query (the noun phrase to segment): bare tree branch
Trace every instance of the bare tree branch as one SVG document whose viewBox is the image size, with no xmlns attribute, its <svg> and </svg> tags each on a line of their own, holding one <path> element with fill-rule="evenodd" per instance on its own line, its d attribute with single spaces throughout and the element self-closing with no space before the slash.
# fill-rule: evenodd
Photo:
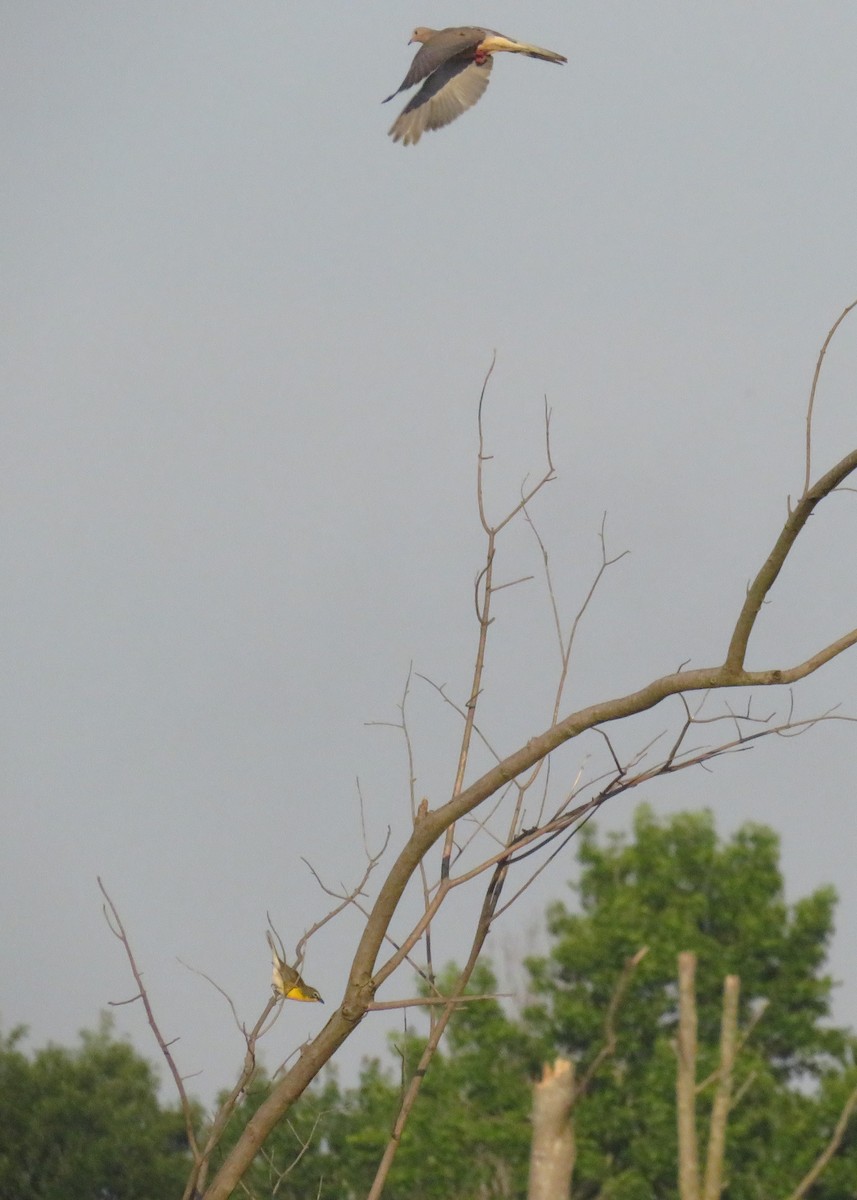
<svg viewBox="0 0 857 1200">
<path fill-rule="evenodd" d="M 410 1007 L 421 1007 L 445 1005 L 452 1005 L 456 1007 L 462 1007 L 475 1001 L 497 1000 L 506 994 L 499 993 L 478 995 L 469 993 L 464 995 L 446 996 L 440 995 L 428 997 L 417 997 L 400 1000 L 384 1001 L 375 1001 L 370 1004 L 370 1011 L 394 1010 Z"/>
<path fill-rule="evenodd" d="M 732 1074 L 737 1053 L 737 1024 L 740 981 L 738 975 L 729 975 L 724 979 L 718 1083 L 711 1114 L 703 1192 L 703 1200 L 719 1200 L 723 1186 L 723 1172 L 725 1153 L 727 1123 L 732 1101 Z"/>
<path fill-rule="evenodd" d="M 848 1097 L 842 1109 L 833 1133 L 827 1145 L 811 1168 L 790 1195 L 788 1200 L 802 1200 L 827 1166 L 839 1147 L 841 1143 L 852 1115 L 857 1104 L 857 1086 Z"/>
<path fill-rule="evenodd" d="M 367 1196 L 367 1200 L 379 1200 L 408 1118 L 418 1097 L 427 1069 L 439 1046 L 445 1030 L 472 975 L 490 928 L 509 865 L 502 862 L 497 865 L 487 890 L 467 961 L 460 972 L 452 993 L 431 1032 L 417 1068 L 406 1088 L 394 1126 L 378 1167 L 375 1178 Z"/>
<path fill-rule="evenodd" d="M 695 1086 L 697 1043 L 697 1018 L 695 988 L 696 956 L 690 952 L 681 952 L 678 957 L 679 991 L 679 1021 L 677 1043 L 677 1069 L 676 1086 L 679 1168 L 679 1200 L 699 1200 L 699 1167 L 695 1112 Z"/>
<path fill-rule="evenodd" d="M 610 1000 L 605 1018 L 603 1044 L 587 1069 L 575 1093 L 575 1105 L 584 1096 L 604 1062 L 615 1054 L 617 1042 L 616 1017 L 623 1002 L 634 973 L 648 952 L 649 946 L 643 946 L 632 956 L 627 959 Z"/>
<path fill-rule="evenodd" d="M 780 572 L 795 541 L 817 505 L 824 498 L 857 468 L 857 450 L 853 450 L 812 486 L 807 486 L 797 505 L 789 514 L 783 528 L 770 553 L 748 590 L 747 596 L 736 623 L 725 661 L 725 668 L 741 672 L 744 664 L 748 642 L 763 602 Z M 846 644 L 851 645 L 857 637 L 857 631 L 852 631 L 851 640 Z M 796 675 L 782 682 L 791 682 L 802 675 Z M 836 650 L 830 657 L 841 651 Z"/>
<path fill-rule="evenodd" d="M 804 495 L 809 491 L 811 477 L 811 460 L 812 426 L 816 395 L 822 367 L 829 346 L 839 327 L 852 310 L 857 306 L 857 299 L 843 310 L 828 332 L 819 353 L 812 381 L 807 409 L 806 420 L 805 476 L 804 489 Z"/>
<path fill-rule="evenodd" d="M 722 754 L 742 752 L 763 736 L 792 734 L 830 716 L 773 724 L 773 717 L 753 717 L 749 704 L 712 719 L 690 704 L 691 694 L 788 685 L 805 678 L 857 643 L 857 627 L 848 631 L 801 662 L 751 670 L 745 666 L 750 639 L 764 603 L 803 528 L 822 499 L 841 487 L 857 467 L 857 449 L 851 452 L 812 485 L 808 483 L 747 590 L 731 628 L 727 653 L 721 664 L 688 670 L 685 665 L 630 692 L 559 715 L 576 632 L 604 573 L 616 560 L 607 556 L 602 526 L 602 564 L 568 632 L 564 635 L 544 547 L 530 519 L 528 504 L 555 476 L 550 447 L 550 413 L 545 414 L 546 467 L 535 484 L 522 488 L 520 500 L 493 524 L 488 518 L 483 485 L 486 454 L 482 406 L 494 366 L 493 359 L 482 386 L 478 413 L 477 505 L 486 540 L 485 560 L 476 581 L 477 643 L 469 695 L 460 710 L 464 722 L 454 778 L 447 800 L 431 809 L 425 800 L 416 806 L 415 772 L 405 716 L 406 687 L 400 708 L 407 747 L 412 828 L 370 907 L 338 1009 L 269 1092 L 209 1185 L 205 1200 L 227 1200 L 275 1124 L 367 1014 L 388 1002 L 375 1000 L 376 992 L 429 932 L 440 909 L 451 893 L 487 871 L 490 875 L 467 962 L 451 997 L 429 996 L 429 1010 L 442 1009 L 431 1031 L 423 1063 L 407 1087 L 389 1151 L 377 1177 L 382 1181 L 419 1088 L 420 1073 L 435 1050 L 470 976 L 490 926 L 501 911 L 499 901 L 508 873 L 534 855 L 554 857 L 568 838 L 609 798 L 660 776 L 709 764 Z M 476 725 L 476 710 L 482 693 L 494 594 L 503 587 L 496 579 L 498 536 L 518 517 L 528 521 L 542 549 L 549 595 L 560 646 L 560 671 L 550 725 L 468 783 L 472 739 L 483 735 Z M 544 820 L 548 792 L 542 796 L 537 826 L 527 830 L 524 797 L 554 750 L 592 730 L 601 738 L 614 764 L 596 783 L 578 776 L 552 817 Z M 618 753 L 608 732 L 610 725 L 655 709 L 675 695 L 683 707 L 680 730 L 654 754 L 662 733 L 629 758 Z M 417 877 L 422 881 L 422 910 L 404 934 L 390 932 L 410 883 Z M 465 817 L 474 820 L 476 833 L 488 832 L 495 842 L 494 851 L 472 865 L 474 839 L 457 840 L 456 827 Z M 717 720 L 731 721 L 734 736 L 716 745 L 692 746 L 691 730 Z M 301 942 L 350 904 L 364 911 L 359 888 L 337 896 L 339 906 L 311 929 Z M 436 848 L 440 851 L 439 880 L 432 886 L 425 871 L 426 855 Z M 385 944 L 395 947 L 385 961 L 380 955 Z M 696 1162 L 696 1190 L 686 1194 L 696 1200 L 700 1189 Z M 429 956 L 429 991 L 434 985 Z M 505 836 L 496 829 L 504 820 Z"/>
<path fill-rule="evenodd" d="M 138 995 L 132 999 L 142 1001 L 149 1025 L 170 1071 L 180 1099 L 188 1143 L 195 1164 L 200 1163 L 201 1155 L 194 1127 L 193 1110 L 185 1089 L 183 1080 L 169 1047 L 174 1043 L 165 1041 L 158 1025 L 143 981 L 142 974 L 138 967 L 120 916 L 100 876 L 96 880 L 105 900 L 104 913 L 109 927 L 123 946 L 134 978 L 138 988 Z"/>
</svg>

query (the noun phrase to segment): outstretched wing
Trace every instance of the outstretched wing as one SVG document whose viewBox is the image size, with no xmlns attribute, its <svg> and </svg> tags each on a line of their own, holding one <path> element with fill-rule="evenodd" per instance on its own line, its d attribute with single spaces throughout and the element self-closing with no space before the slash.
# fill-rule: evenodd
<svg viewBox="0 0 857 1200">
<path fill-rule="evenodd" d="M 452 57 L 436 69 L 406 106 L 391 127 L 389 133 L 395 142 L 402 141 L 404 145 L 417 144 L 423 132 L 443 127 L 471 107 L 480 99 L 488 85 L 492 64 L 490 56 L 481 64 L 459 57 Z"/>
<path fill-rule="evenodd" d="M 420 82 L 450 60 L 461 54 L 467 62 L 488 31 L 480 27 L 462 27 L 445 29 L 437 32 L 419 48 L 400 87 L 386 99 L 390 100 L 396 95 Z"/>
</svg>

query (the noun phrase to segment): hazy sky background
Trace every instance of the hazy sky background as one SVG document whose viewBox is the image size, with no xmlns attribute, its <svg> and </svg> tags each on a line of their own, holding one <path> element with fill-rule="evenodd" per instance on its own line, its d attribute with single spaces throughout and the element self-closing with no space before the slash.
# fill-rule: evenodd
<svg viewBox="0 0 857 1200">
<path fill-rule="evenodd" d="M 121 949 L 105 927 L 95 875 L 102 875 L 125 920 L 164 1030 L 199 1096 L 230 1083 L 243 1050 L 223 999 L 177 957 L 215 977 L 250 1024 L 268 998 L 267 909 L 290 946 L 330 906 L 300 859 L 304 855 L 333 888 L 362 873 L 358 775 L 372 847 L 392 825 L 389 861 L 407 834 L 406 766 L 400 737 L 365 722 L 394 719 L 410 663 L 465 700 L 477 641 L 471 587 L 485 550 L 475 508 L 476 402 L 493 350 L 498 360 L 485 405 L 489 507 L 500 515 L 541 467 L 544 396 L 553 410 L 553 452 L 560 476 L 533 508 L 552 556 L 563 614 L 573 616 L 599 563 L 598 528 L 606 510 L 609 550 L 633 552 L 611 571 L 584 625 L 565 710 L 621 693 L 679 665 L 717 662 L 745 590 L 802 484 L 805 403 L 819 347 L 834 318 L 857 296 L 856 8 L 852 0 L 814 4 L 542 2 L 466 9 L 447 3 L 77 3 L 2 4 L 3 306 L 2 362 L 2 806 L 0 1021 L 67 1044 L 133 987 Z M 841 892 L 832 970 L 841 981 L 835 1017 L 857 1025 L 854 726 L 830 724 L 633 794 L 602 815 L 601 828 L 627 828 L 633 805 L 646 798 L 659 813 L 711 805 L 724 835 L 750 819 L 780 831 L 790 899 L 829 881 Z M 474 21 L 568 54 L 567 68 L 500 55 L 484 100 L 452 126 L 403 149 L 385 135 L 401 104 L 379 104 L 406 74 L 411 27 Z M 818 512 L 763 615 L 748 660 L 755 667 L 793 664 L 856 624 L 855 495 L 841 494 Z M 544 588 L 536 581 L 498 598 L 480 724 L 503 754 L 546 727 L 558 668 Z M 311 942 L 305 971 L 329 1007 L 291 1006 L 264 1046 L 271 1066 L 322 1024 L 340 996 L 360 925 L 349 913 Z M 818 474 L 856 445 L 857 318 L 833 342 L 819 392 L 814 461 Z M 420 793 L 441 804 L 455 774 L 458 720 L 428 686 L 414 682 L 410 715 Z M 546 902 L 569 895 L 573 846 L 489 940 L 490 952 L 531 946 Z M 799 712 L 857 711 L 854 652 L 797 688 Z M 523 529 L 501 546 L 504 579 L 539 570 L 538 553 Z M 381 1019 L 368 1019 L 347 1048 L 346 1068 L 383 1046 Z M 157 1057 L 140 1008 L 116 1009 L 119 1028 Z M 568 785 L 594 745 L 569 747 L 553 769 L 557 788 Z M 438 927 L 437 958 L 463 955 L 462 921 Z M 666 710 L 621 736 L 628 751 L 677 715 Z M 380 996 L 412 994 L 407 973 Z"/>
</svg>

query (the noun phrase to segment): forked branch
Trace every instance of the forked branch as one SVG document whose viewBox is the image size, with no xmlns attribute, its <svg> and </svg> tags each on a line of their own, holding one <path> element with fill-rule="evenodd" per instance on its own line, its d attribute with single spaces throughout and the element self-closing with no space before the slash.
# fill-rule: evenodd
<svg viewBox="0 0 857 1200">
<path fill-rule="evenodd" d="M 857 626 L 800 662 L 753 670 L 745 668 L 748 646 L 762 606 L 808 519 L 822 501 L 857 469 L 857 449 L 852 451 L 802 493 L 744 597 L 730 633 L 728 651 L 720 664 L 691 670 L 680 669 L 653 679 L 637 690 L 583 707 L 551 722 L 548 727 L 465 786 L 465 777 L 484 665 L 491 610 L 497 535 L 525 508 L 537 491 L 554 477 L 548 442 L 547 470 L 536 485 L 523 493 L 519 504 L 494 525 L 486 517 L 481 481 L 485 456 L 482 438 L 480 399 L 479 513 L 488 541 L 486 563 L 476 588 L 479 635 L 471 692 L 464 707 L 464 727 L 456 775 L 447 801 L 433 809 L 421 803 L 409 836 L 389 870 L 367 918 L 352 964 L 340 1007 L 260 1105 L 206 1192 L 206 1200 L 227 1200 L 274 1126 L 365 1016 L 374 1002 L 375 992 L 429 928 L 441 905 L 462 879 L 451 876 L 454 825 L 513 783 L 518 791 L 508 844 L 480 864 L 483 871 L 493 861 L 494 871 L 472 949 L 477 952 L 495 912 L 500 885 L 521 848 L 519 822 L 522 776 L 548 758 L 554 750 L 587 732 L 656 708 L 673 695 L 683 698 L 688 721 L 665 762 L 634 775 L 635 782 L 712 758 L 723 749 L 702 750 L 694 761 L 683 748 L 684 733 L 695 721 L 685 698 L 694 692 L 787 685 L 806 677 L 857 643 Z M 445 844 L 440 878 L 429 898 L 424 887 L 424 910 L 409 934 L 395 940 L 399 947 L 385 963 L 378 960 L 405 893 L 428 854 L 439 843 Z M 627 786 L 634 773 L 614 756 L 618 772 L 602 794 L 583 805 L 584 814 L 607 795 Z M 431 1033 L 438 1038 L 454 1006 L 454 999 Z M 738 749 L 753 735 L 744 736 L 739 725 Z M 536 836 L 548 833 L 546 822 Z"/>
</svg>

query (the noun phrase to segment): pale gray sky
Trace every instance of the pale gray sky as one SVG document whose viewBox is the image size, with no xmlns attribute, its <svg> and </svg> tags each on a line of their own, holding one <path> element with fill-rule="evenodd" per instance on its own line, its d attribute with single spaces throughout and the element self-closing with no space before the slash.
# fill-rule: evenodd
<svg viewBox="0 0 857 1200">
<path fill-rule="evenodd" d="M 291 944 L 328 906 L 300 859 L 305 855 L 333 887 L 362 870 L 355 778 L 360 777 L 371 841 L 407 833 L 404 756 L 394 733 L 364 723 L 394 718 L 409 663 L 465 698 L 476 640 L 471 585 L 483 551 L 474 502 L 476 400 L 494 348 L 498 358 L 486 409 L 493 511 L 513 503 L 524 475 L 540 470 L 542 397 L 551 404 L 559 478 L 536 506 L 568 616 L 584 595 L 598 561 L 597 528 L 606 509 L 610 550 L 633 551 L 611 574 L 585 623 L 568 706 L 616 695 L 688 660 L 702 666 L 721 656 L 735 609 L 801 484 L 804 406 L 819 345 L 834 318 L 857 294 L 855 4 L 511 3 L 468 11 L 443 0 L 429 5 L 260 2 L 4 4 L 0 49 L 4 177 L 2 303 L 2 806 L 0 1021 L 67 1043 L 133 988 L 119 947 L 105 928 L 95 877 L 102 874 L 129 928 L 158 1012 L 201 1096 L 228 1083 L 243 1051 L 221 998 L 176 957 L 213 975 L 251 1022 L 267 998 L 266 909 Z M 648 798 L 660 812 L 711 804 L 725 833 L 747 818 L 780 830 L 791 897 L 830 881 L 842 894 L 833 969 L 843 982 L 836 1016 L 857 1025 L 854 728 L 841 724 L 756 750 L 617 804 L 601 824 L 625 828 L 632 804 Z M 399 104 L 379 104 L 406 74 L 411 27 L 475 21 L 568 54 L 567 68 L 502 56 L 483 101 L 453 125 L 405 149 L 385 136 Z M 787 665 L 855 625 L 855 497 L 843 494 L 824 507 L 776 589 L 751 649 L 751 665 Z M 506 594 L 497 612 L 481 723 L 504 753 L 545 727 L 557 667 L 544 592 L 535 584 Z M 821 471 L 856 444 L 857 320 L 833 343 L 819 396 L 815 462 Z M 412 717 L 420 792 L 441 803 L 454 775 L 458 726 L 434 693 L 415 684 Z M 349 915 L 311 943 L 306 975 L 335 1005 L 359 926 Z M 857 710 L 854 653 L 798 689 L 800 711 Z M 521 935 L 571 875 L 571 850 L 489 945 Z M 325 1020 L 325 1009 L 294 1005 L 265 1048 L 273 1063 Z M 506 578 L 539 566 L 524 533 L 508 539 Z M 118 1025 L 155 1058 L 141 1011 L 123 1008 Z M 365 1022 L 345 1061 L 381 1047 L 380 1022 Z M 438 931 L 438 957 L 462 955 L 461 934 L 450 921 Z M 568 749 L 555 768 L 570 780 L 588 747 Z"/>
</svg>

